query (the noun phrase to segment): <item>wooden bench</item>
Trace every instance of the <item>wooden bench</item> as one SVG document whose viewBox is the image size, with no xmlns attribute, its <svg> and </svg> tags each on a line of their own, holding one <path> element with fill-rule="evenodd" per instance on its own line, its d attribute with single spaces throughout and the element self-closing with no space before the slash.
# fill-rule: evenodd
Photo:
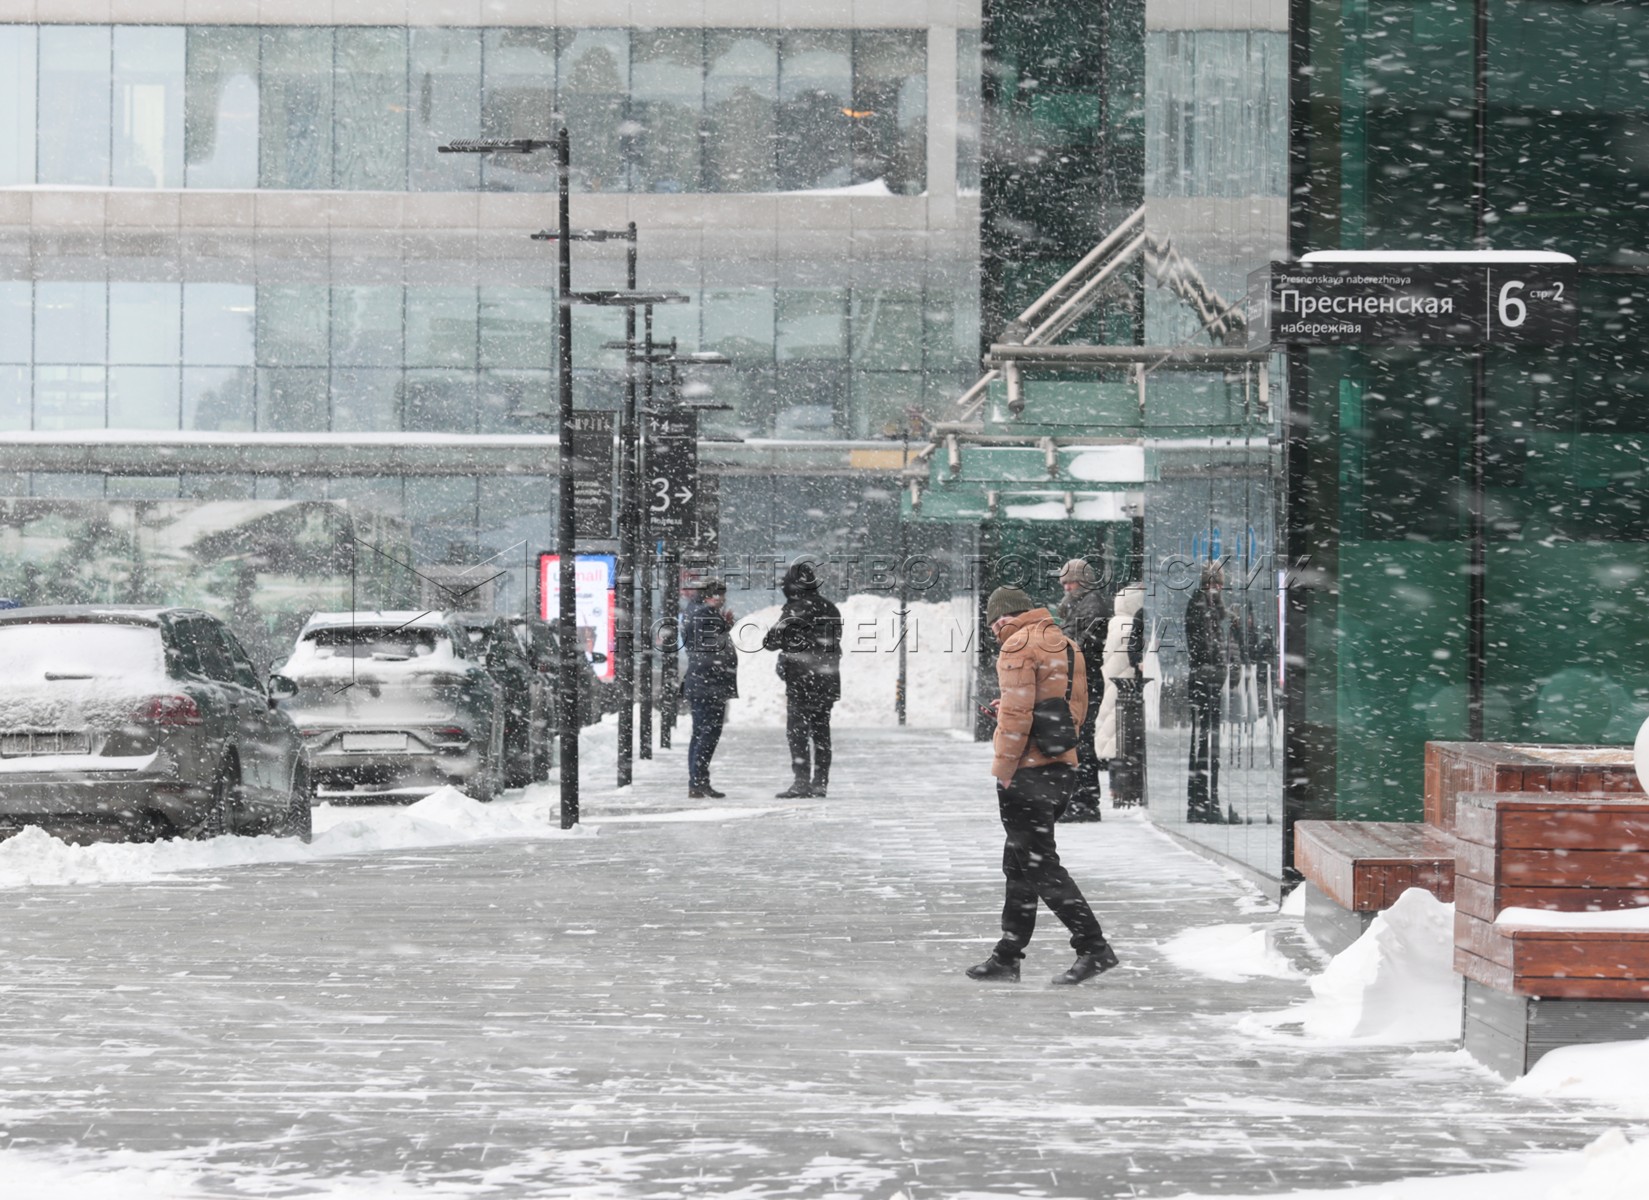
<svg viewBox="0 0 1649 1200">
<path fill-rule="evenodd" d="M 1305 928 L 1329 953 L 1337 953 L 1359 937 L 1376 914 L 1391 906 L 1407 888 L 1422 887 L 1446 903 L 1454 898 L 1454 845 L 1448 834 L 1425 824 L 1406 822 L 1301 821 L 1295 825 L 1295 865 L 1306 878 Z"/>
<path fill-rule="evenodd" d="M 1583 745 L 1546 746 L 1506 743 L 1429 742 L 1425 748 L 1424 822 L 1300 821 L 1295 827 L 1294 865 L 1306 881 L 1306 929 L 1326 949 L 1335 954 L 1361 934 L 1376 913 L 1389 906 L 1406 887 L 1421 886 L 1446 903 L 1455 899 L 1453 837 L 1459 796 L 1470 793 L 1640 793 L 1630 747 Z"/>
<path fill-rule="evenodd" d="M 1547 1051 L 1565 1045 L 1649 1036 L 1649 927 L 1599 927 L 1600 914 L 1649 907 L 1649 796 L 1614 793 L 1465 793 L 1456 798 L 1455 968 L 1466 980 L 1465 1046 L 1474 1056 L 1510 1077 L 1522 1074 Z"/>
</svg>

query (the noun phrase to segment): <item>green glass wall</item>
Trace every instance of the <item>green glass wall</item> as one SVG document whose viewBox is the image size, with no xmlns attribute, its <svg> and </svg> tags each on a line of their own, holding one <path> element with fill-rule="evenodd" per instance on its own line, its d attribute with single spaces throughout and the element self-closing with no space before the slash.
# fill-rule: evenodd
<svg viewBox="0 0 1649 1200">
<path fill-rule="evenodd" d="M 1472 466 L 1474 362 L 1470 350 L 1384 347 L 1296 351 L 1292 361 L 1291 544 L 1322 572 L 1298 600 L 1290 634 L 1307 672 L 1290 737 L 1309 786 L 1295 796 L 1294 814 L 1404 820 L 1420 815 L 1424 740 L 1469 736 L 1472 662 L 1468 615 L 1475 527 L 1483 563 L 1482 736 L 1493 741 L 1628 742 L 1649 712 L 1649 521 L 1645 520 L 1649 360 L 1639 326 L 1649 290 L 1649 9 L 1613 2 L 1392 0 L 1388 2 L 1296 4 L 1295 54 L 1309 70 L 1297 74 L 1292 131 L 1297 202 L 1291 207 L 1293 249 L 1481 249 L 1565 251 L 1581 263 L 1581 336 L 1574 346 L 1483 351 L 1484 444 L 1480 488 Z"/>
<path fill-rule="evenodd" d="M 984 7 L 984 62 L 982 170 L 983 337 L 989 341 L 1140 204 L 1143 197 L 1144 87 L 1144 0 L 986 0 Z M 1136 343 L 1139 316 L 1131 302 L 1100 306 L 1074 333 L 1079 340 Z"/>
</svg>

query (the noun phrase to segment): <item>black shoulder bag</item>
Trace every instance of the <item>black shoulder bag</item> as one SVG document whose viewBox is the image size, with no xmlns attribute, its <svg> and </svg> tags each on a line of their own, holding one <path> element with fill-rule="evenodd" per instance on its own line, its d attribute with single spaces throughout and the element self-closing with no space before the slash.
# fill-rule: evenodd
<svg viewBox="0 0 1649 1200">
<path fill-rule="evenodd" d="M 1032 712 L 1031 739 L 1042 753 L 1051 757 L 1057 757 L 1075 749 L 1078 743 L 1078 734 L 1069 702 L 1074 682 L 1074 648 L 1068 637 L 1066 649 L 1068 667 L 1067 684 L 1063 698 L 1050 698 L 1036 702 Z"/>
</svg>

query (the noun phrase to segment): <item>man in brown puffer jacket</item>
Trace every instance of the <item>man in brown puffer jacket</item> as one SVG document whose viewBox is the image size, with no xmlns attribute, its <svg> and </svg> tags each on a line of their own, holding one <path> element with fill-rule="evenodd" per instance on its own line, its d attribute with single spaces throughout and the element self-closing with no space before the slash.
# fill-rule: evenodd
<svg viewBox="0 0 1649 1200">
<path fill-rule="evenodd" d="M 1069 676 L 1069 703 L 1074 724 L 1081 728 L 1088 704 L 1084 660 L 1060 631 L 1046 608 L 1037 607 L 1024 590 L 999 586 L 987 600 L 986 619 L 1000 646 L 996 669 L 1000 686 L 992 772 L 997 782 L 999 812 L 1006 835 L 1003 858 L 1006 891 L 1002 919 L 1002 937 L 987 960 L 966 970 L 969 978 L 1018 982 L 1024 949 L 1033 935 L 1039 902 L 1047 904 L 1069 930 L 1077 959 L 1053 984 L 1077 984 L 1119 963 L 1083 894 L 1059 860 L 1053 828 L 1078 788 L 1077 755 L 1074 747 L 1054 756 L 1043 752 L 1032 737 L 1032 713 L 1038 701 L 1065 698 Z"/>
</svg>

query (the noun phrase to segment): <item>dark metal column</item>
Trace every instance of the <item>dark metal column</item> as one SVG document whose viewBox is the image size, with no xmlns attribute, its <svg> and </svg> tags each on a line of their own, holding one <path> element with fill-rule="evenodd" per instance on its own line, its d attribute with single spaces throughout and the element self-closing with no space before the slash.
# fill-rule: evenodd
<svg viewBox="0 0 1649 1200">
<path fill-rule="evenodd" d="M 560 817 L 563 830 L 575 826 L 579 819 L 579 669 L 576 618 L 576 582 L 573 457 L 570 433 L 573 412 L 572 304 L 570 194 L 570 135 L 565 125 L 557 132 L 556 149 L 559 180 L 558 211 L 558 440 L 559 477 L 557 551 L 559 558 L 559 654 L 558 721 L 560 728 Z"/>
<path fill-rule="evenodd" d="M 641 574 L 639 594 L 639 621 L 643 634 L 640 678 L 638 692 L 639 716 L 639 756 L 644 759 L 652 759 L 653 699 L 653 657 L 656 638 L 653 623 L 652 591 L 654 578 L 653 566 L 655 551 L 650 525 L 650 497 L 640 494 L 637 505 L 638 539 L 641 545 Z M 650 414 L 653 410 L 654 393 L 653 348 L 653 306 L 644 306 L 642 355 L 648 365 L 644 378 L 644 410 Z M 639 479 L 646 480 L 647 438 L 640 437 L 637 454 Z"/>
<path fill-rule="evenodd" d="M 619 692 L 618 737 L 616 783 L 619 788 L 631 785 L 635 696 L 636 560 L 638 536 L 638 430 L 635 344 L 636 328 L 635 305 L 625 306 L 626 389 L 620 431 L 619 555 L 617 573 L 616 669 Z M 627 287 L 633 293 L 637 288 L 637 225 L 633 222 L 628 224 Z"/>
</svg>

